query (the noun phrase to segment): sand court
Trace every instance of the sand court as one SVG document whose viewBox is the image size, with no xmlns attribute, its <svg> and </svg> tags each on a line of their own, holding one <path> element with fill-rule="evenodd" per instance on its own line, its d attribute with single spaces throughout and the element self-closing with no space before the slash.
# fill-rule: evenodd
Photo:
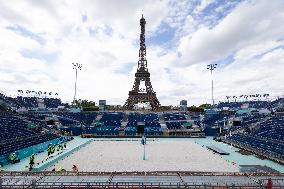
<svg viewBox="0 0 284 189">
<path fill-rule="evenodd" d="M 192 141 L 155 140 L 157 141 L 148 141 L 146 147 L 146 160 L 143 160 L 143 145 L 141 145 L 140 141 L 94 141 L 47 169 L 50 170 L 54 168 L 62 167 L 70 172 L 74 163 L 79 166 L 79 171 L 104 171 L 108 172 L 121 171 L 197 171 L 220 172 L 239 172 L 239 167 L 228 162 L 219 155 L 214 153 L 206 148 Z"/>
</svg>

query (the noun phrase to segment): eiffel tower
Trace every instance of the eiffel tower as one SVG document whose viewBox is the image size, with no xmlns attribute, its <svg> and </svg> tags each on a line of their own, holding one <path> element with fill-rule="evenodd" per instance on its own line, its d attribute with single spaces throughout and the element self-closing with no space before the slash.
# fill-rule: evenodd
<svg viewBox="0 0 284 189">
<path fill-rule="evenodd" d="M 135 104 L 142 103 L 149 103 L 151 106 L 152 110 L 159 110 L 160 106 L 160 104 L 157 98 L 150 81 L 150 73 L 148 72 L 146 56 L 145 34 L 145 26 L 146 22 L 142 13 L 142 17 L 140 20 L 141 32 L 140 37 L 140 41 L 139 58 L 137 71 L 135 74 L 135 79 L 133 87 L 131 91 L 129 91 L 129 96 L 124 106 L 127 110 L 133 110 Z M 139 87 L 141 83 L 145 83 L 145 87 L 144 89 L 140 89 Z"/>
</svg>

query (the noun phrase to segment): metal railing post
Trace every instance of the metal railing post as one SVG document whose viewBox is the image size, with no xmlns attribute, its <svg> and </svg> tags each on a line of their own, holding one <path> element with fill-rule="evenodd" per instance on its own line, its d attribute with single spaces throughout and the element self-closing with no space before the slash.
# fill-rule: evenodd
<svg viewBox="0 0 284 189">
<path fill-rule="evenodd" d="M 34 178 L 32 181 L 32 188 L 35 189 L 36 187 L 36 180 Z"/>
<path fill-rule="evenodd" d="M 177 188 L 179 189 L 180 187 L 180 183 L 177 183 Z"/>
<path fill-rule="evenodd" d="M 259 189 L 263 188 L 262 187 L 262 182 L 260 180 L 259 185 Z"/>
</svg>

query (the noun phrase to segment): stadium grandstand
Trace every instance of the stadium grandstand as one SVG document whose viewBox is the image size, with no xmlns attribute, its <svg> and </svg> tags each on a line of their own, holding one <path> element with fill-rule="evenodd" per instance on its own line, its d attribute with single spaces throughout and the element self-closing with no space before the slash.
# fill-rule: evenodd
<svg viewBox="0 0 284 189">
<path fill-rule="evenodd" d="M 234 189 L 238 188 L 249 189 L 284 189 L 284 97 L 275 98 L 269 94 L 255 94 L 235 96 L 226 96 L 226 100 L 221 100 L 221 92 L 214 97 L 214 86 L 222 86 L 213 82 L 213 73 L 219 63 L 223 67 L 245 61 L 250 65 L 258 58 L 265 62 L 270 60 L 264 56 L 275 51 L 283 51 L 283 35 L 265 41 L 266 32 L 259 38 L 267 43 L 261 55 L 255 52 L 260 43 L 254 44 L 254 33 L 234 32 L 242 34 L 235 39 L 246 37 L 236 45 L 230 42 L 230 46 L 243 46 L 239 49 L 219 49 L 226 44 L 219 33 L 227 23 L 236 24 L 224 17 L 237 5 L 236 1 L 229 4 L 210 1 L 194 2 L 195 9 L 190 6 L 186 11 L 194 13 L 185 15 L 180 9 L 188 6 L 186 2 L 174 3 L 170 2 L 170 10 L 163 5 L 155 11 L 156 2 L 148 6 L 134 7 L 135 2 L 131 7 L 113 6 L 110 1 L 99 6 L 90 6 L 92 11 L 99 11 L 99 15 L 87 12 L 82 3 L 69 5 L 69 1 L 60 4 L 33 2 L 37 20 L 47 17 L 41 26 L 48 24 L 49 14 L 42 14 L 37 8 L 48 11 L 52 9 L 52 13 L 55 17 L 52 31 L 43 31 L 36 25 L 27 29 L 17 22 L 10 23 L 4 19 L 3 26 L 6 24 L 4 35 L 11 33 L 15 36 L 21 35 L 21 43 L 26 44 L 22 38 L 29 37 L 31 49 L 26 49 L 21 46 L 17 50 L 16 63 L 25 60 L 31 61 L 31 65 L 38 64 L 32 72 L 37 73 L 41 69 L 48 77 L 34 77 L 41 83 L 49 82 L 48 79 L 53 78 L 52 88 L 63 88 L 65 96 L 61 96 L 57 93 L 25 90 L 17 90 L 17 95 L 10 95 L 0 91 L 0 188 L 81 188 L 175 188 Z M 133 32 L 121 25 L 121 16 L 130 15 L 134 18 L 137 11 L 144 7 L 148 11 L 154 11 L 158 16 L 156 20 L 150 22 L 151 30 L 146 30 L 146 20 L 143 14 L 139 22 L 140 26 L 139 57 L 136 70 L 124 57 L 117 57 L 127 48 L 135 46 L 137 41 L 131 36 Z M 65 87 L 69 86 L 69 73 L 63 73 L 64 64 L 70 60 L 70 50 L 83 61 L 91 62 L 93 55 L 98 62 L 87 73 L 93 76 L 86 75 L 84 87 L 96 89 L 91 92 L 78 90 L 83 99 L 77 98 L 78 76 L 83 67 L 82 63 L 72 62 L 72 68 L 75 74 L 74 97 Z M 117 89 L 126 83 L 111 88 L 113 97 L 105 94 L 98 87 L 107 85 L 104 79 L 112 81 L 113 86 L 117 84 L 115 80 L 128 70 L 135 72 L 134 82 L 123 105 L 107 103 L 119 102 L 120 98 L 114 98 Z M 161 67 L 163 73 L 159 83 L 156 76 L 150 79 L 150 71 L 146 57 L 146 32 L 151 32 L 150 47 L 156 51 L 151 57 L 161 58 L 168 52 L 174 54 L 161 60 L 172 66 L 168 61 L 177 61 L 188 62 L 188 67 L 179 66 L 173 71 L 158 62 L 153 73 L 157 73 Z M 204 92 L 203 79 L 191 83 L 185 80 L 188 73 L 198 77 L 203 71 L 198 66 L 210 61 L 206 68 L 210 71 L 212 103 L 208 104 L 208 94 Z M 21 20 L 29 25 L 27 17 L 14 13 L 14 9 L 21 10 L 23 2 L 17 7 L 0 6 L 5 9 L 3 15 L 16 22 L 16 17 L 22 16 Z M 261 28 L 253 18 L 258 16 L 247 17 L 257 26 L 250 30 L 263 33 L 267 25 L 278 26 L 277 33 L 282 34 L 280 24 L 270 20 L 263 20 Z M 198 86 L 202 93 L 199 98 L 198 90 L 191 97 L 197 101 L 189 104 L 204 103 L 199 106 L 187 106 L 188 87 Z M 199 36 L 218 38 L 207 40 L 208 44 L 221 41 L 216 52 L 212 49 L 204 49 Z M 81 42 L 88 47 L 89 40 L 99 45 L 88 55 L 87 49 L 77 48 L 75 42 L 83 34 Z M 237 13 L 241 21 L 245 21 L 241 11 L 248 10 L 259 14 L 266 11 L 245 8 L 251 3 L 244 3 Z M 77 14 L 65 16 L 66 11 L 57 11 L 58 4 L 60 8 L 67 5 L 71 12 L 73 7 L 81 11 Z M 242 74 L 238 79 L 223 83 L 243 83 L 258 76 L 243 78 Z M 65 63 L 50 69 L 46 69 L 45 63 L 53 63 L 52 59 Z M 111 68 L 116 77 L 101 69 L 102 61 L 112 63 L 102 68 Z M 170 102 L 181 97 L 179 105 L 162 106 L 160 102 Z M 166 38 L 170 38 L 160 50 L 155 42 Z M 223 60 L 218 60 L 223 50 L 232 53 Z M 129 41 L 121 48 L 111 42 L 115 38 L 116 42 Z M 192 57 L 202 47 L 207 58 L 200 55 Z M 267 11 L 283 18 L 283 12 L 277 14 L 264 4 Z M 109 23 L 100 22 L 101 13 L 105 14 Z M 116 54 L 110 54 L 107 50 L 107 45 L 117 50 Z M 231 90 L 237 93 L 249 88 L 238 89 L 238 84 Z M 123 7 L 125 12 L 119 11 L 119 15 L 112 12 Z M 55 28 L 60 24 L 65 28 L 59 32 Z M 92 78 L 100 78 L 99 82 L 90 83 Z M 281 6 L 268 1 L 274 9 Z M 195 27 L 188 27 L 198 17 Z M 114 21 L 121 33 L 110 24 Z M 172 78 L 179 72 L 183 74 L 176 79 Z M 162 88 L 170 81 L 169 90 Z M 71 32 L 67 40 L 63 39 L 67 32 Z M 271 56 L 275 62 L 281 56 Z M 10 58 L 5 57 L 4 61 L 11 64 Z M 22 74 L 27 76 L 30 70 L 24 70 Z M 160 84 L 158 91 L 154 90 L 155 84 Z M 31 50 L 33 46 L 41 47 L 35 51 Z M 68 18 L 67 26 L 62 16 Z M 162 20 L 163 15 L 167 15 L 167 21 Z M 59 44 L 54 52 L 49 50 Z M 174 95 L 168 99 L 164 98 L 168 94 Z M 35 83 L 20 87 L 32 87 Z M 34 13 L 23 8 L 25 13 Z M 176 52 L 172 53 L 172 47 L 177 48 Z M 74 19 L 77 25 L 70 25 Z M 156 37 L 156 31 L 163 36 Z M 51 73 L 61 75 L 50 77 Z M 70 101 L 63 103 L 64 97 Z M 38 53 L 38 50 L 51 52 Z M 183 84 L 175 88 L 174 84 Z M 191 68 L 198 72 L 191 73 Z M 178 38 L 179 42 L 171 43 Z M 230 40 L 226 32 L 225 38 Z M 42 59 L 47 60 L 41 65 Z M 103 5 L 109 9 L 103 10 Z M 212 30 L 214 35 L 208 35 Z M 7 37 L 8 42 L 13 37 Z M 243 68 L 244 76 L 247 71 Z M 90 97 L 97 101 L 88 100 Z M 123 66 L 117 62 L 124 62 Z M 240 57 L 247 53 L 245 58 Z M 38 31 L 33 33 L 35 27 Z M 55 42 L 49 44 L 48 40 Z M 101 46 L 101 41 L 106 44 Z"/>
<path fill-rule="evenodd" d="M 204 108 L 204 112 L 190 112 L 168 111 L 164 112 L 124 111 L 84 111 L 67 104 L 63 104 L 59 98 L 21 97 L 12 98 L 1 93 L 0 134 L 0 160 L 2 169 L 0 182 L 4 188 L 13 185 L 21 188 L 30 187 L 38 188 L 43 187 L 81 187 L 99 188 L 103 186 L 111 188 L 129 188 L 145 186 L 149 188 L 162 187 L 178 188 L 199 187 L 224 187 L 228 186 L 251 187 L 258 187 L 265 186 L 271 177 L 275 186 L 282 187 L 284 178 L 283 173 L 284 126 L 283 99 L 281 98 L 272 101 L 260 102 L 221 102 L 213 106 Z M 146 150 L 151 161 L 149 165 L 135 165 L 137 152 L 137 142 L 141 136 L 146 136 L 148 140 Z M 182 153 L 192 150 L 192 158 L 199 158 L 199 162 L 189 162 L 184 158 L 188 155 Z M 36 162 L 31 171 L 29 171 L 29 160 L 31 156 L 35 156 Z M 56 149 L 53 155 L 47 156 L 47 150 L 50 145 Z M 74 170 L 70 168 L 73 163 L 79 167 L 80 171 L 74 176 Z M 173 158 L 162 163 L 158 160 L 165 156 Z M 180 162 L 172 168 L 167 161 Z M 165 149 L 171 149 L 174 155 L 167 154 Z M 87 158 L 83 161 L 78 161 L 82 155 Z M 111 169 L 105 169 L 112 160 Z M 89 165 L 97 165 L 100 161 L 101 166 L 90 167 Z M 67 144 L 65 150 L 59 147 Z M 206 167 L 202 165 L 205 160 L 207 162 Z M 216 150 L 212 155 L 211 148 Z M 254 157 L 258 159 L 250 163 Z M 96 150 L 98 153 L 89 153 Z M 108 172 L 113 170 L 117 173 Z M 139 176 L 143 174 L 143 179 Z M 102 155 L 104 159 L 100 160 Z"/>
<path fill-rule="evenodd" d="M 275 186 L 283 187 L 284 142 L 284 114 L 283 110 L 284 104 L 283 97 L 275 100 L 256 101 L 220 102 L 214 106 L 204 107 L 204 111 L 193 112 L 187 111 L 166 111 L 162 112 L 140 111 L 83 111 L 73 105 L 65 104 L 58 98 L 28 97 L 17 96 L 13 97 L 0 93 L 0 161 L 2 169 L 0 182 L 2 186 L 32 187 L 36 188 L 45 187 L 73 187 L 78 186 L 98 188 L 102 187 L 117 188 L 121 187 L 128 188 L 146 186 L 150 188 L 161 187 L 179 188 L 198 187 L 223 187 L 227 186 L 252 187 L 258 187 L 265 186 L 271 177 Z M 151 161 L 149 165 L 136 165 L 137 143 L 143 135 L 148 138 L 146 150 Z M 189 162 L 185 159 L 187 151 L 193 153 L 190 158 L 199 158 L 198 162 L 193 161 Z M 30 157 L 35 157 L 36 161 L 30 172 L 29 165 Z M 72 164 L 77 165 L 81 171 L 74 176 Z M 53 155 L 46 155 L 50 145 L 56 149 Z M 172 158 L 161 163 L 160 160 L 163 156 Z M 169 161 L 180 162 L 173 167 L 169 165 Z M 170 149 L 174 155 L 169 155 L 166 149 Z M 83 161 L 78 161 L 82 156 L 88 158 Z M 144 169 L 143 178 L 139 176 Z M 202 164 L 206 161 L 206 167 Z M 109 165 L 112 169 L 106 169 Z M 108 172 L 112 170 L 117 173 Z M 89 153 L 95 151 L 98 153 Z"/>
<path fill-rule="evenodd" d="M 268 118 L 264 121 L 258 123 L 253 126 L 249 127 L 249 129 L 244 130 L 240 129 L 232 133 L 227 137 L 226 137 L 225 141 L 235 145 L 246 150 L 254 151 L 253 152 L 266 157 L 274 159 L 283 163 L 284 157 L 284 141 L 283 143 L 284 135 L 284 116 L 277 115 Z"/>
<path fill-rule="evenodd" d="M 56 132 L 52 132 L 52 130 L 48 130 L 44 128 L 41 124 L 36 124 L 39 122 L 32 120 L 27 119 L 23 116 L 15 114 L 8 112 L 1 112 L 0 115 L 0 149 L 1 165 L 9 163 L 15 163 L 15 161 L 26 157 L 34 153 L 37 153 L 45 149 L 44 145 L 51 142 L 55 142 L 59 143 L 64 142 L 65 138 Z M 17 159 L 12 160 L 8 158 L 12 155 L 10 154 L 15 154 Z M 37 146 L 37 149 L 34 149 L 34 146 Z"/>
<path fill-rule="evenodd" d="M 49 109 L 63 107 L 67 106 L 67 104 L 62 103 L 60 99 L 58 98 L 51 97 L 45 96 L 37 96 L 39 97 L 33 96 L 25 96 L 19 95 L 15 97 L 12 97 L 7 95 L 2 92 L 0 92 L 0 100 L 1 104 L 4 104 L 9 107 L 13 109 L 16 109 L 23 108 L 31 110 L 32 109 Z"/>
</svg>

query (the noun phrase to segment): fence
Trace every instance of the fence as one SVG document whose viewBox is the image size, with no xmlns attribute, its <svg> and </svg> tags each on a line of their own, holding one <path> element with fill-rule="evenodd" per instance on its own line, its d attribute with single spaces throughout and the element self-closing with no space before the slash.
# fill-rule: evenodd
<svg viewBox="0 0 284 189">
<path fill-rule="evenodd" d="M 266 188 L 268 178 L 272 178 L 273 185 L 273 189 L 284 189 L 284 174 L 253 174 L 249 175 L 245 174 L 213 173 L 175 172 L 135 172 L 105 173 L 85 172 L 81 173 L 69 172 L 63 172 L 59 173 L 53 172 L 36 172 L 32 173 L 28 172 L 2 172 L 0 175 L 0 189 L 13 188 L 112 188 L 149 188 L 153 189 L 158 188 L 187 188 L 226 189 L 235 189 L 239 188 L 248 189 L 262 189 Z"/>
</svg>

